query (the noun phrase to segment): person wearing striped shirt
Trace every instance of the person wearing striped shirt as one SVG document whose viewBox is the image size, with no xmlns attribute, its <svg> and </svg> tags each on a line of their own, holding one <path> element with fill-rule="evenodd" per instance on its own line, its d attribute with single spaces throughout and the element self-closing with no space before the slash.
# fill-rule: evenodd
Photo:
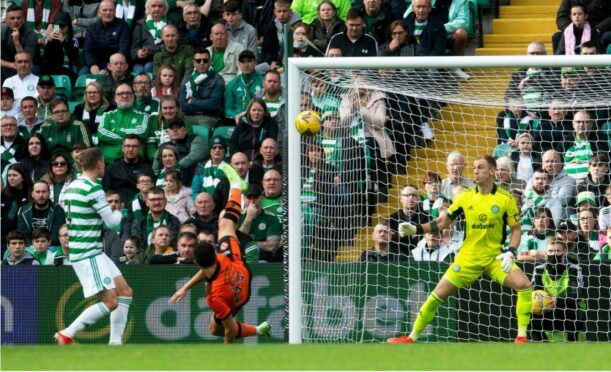
<svg viewBox="0 0 611 372">
<path fill-rule="evenodd" d="M 571 146 L 565 152 L 564 167 L 567 174 L 571 177 L 577 180 L 578 184 L 585 182 L 588 176 L 589 158 L 599 151 L 605 152 L 608 151 L 608 142 L 604 133 L 593 130 L 593 120 L 591 115 L 586 111 L 577 111 L 573 117 L 574 140 Z"/>
<path fill-rule="evenodd" d="M 112 211 L 100 184 L 97 180 L 103 176 L 105 168 L 103 153 L 97 148 L 89 148 L 82 151 L 79 159 L 83 172 L 79 178 L 72 182 L 65 196 L 68 230 L 70 244 L 69 251 L 70 261 L 82 286 L 85 299 L 95 295 L 100 301 L 87 308 L 66 328 L 55 333 L 54 338 L 59 345 L 70 345 L 77 332 L 95 323 L 104 316 L 110 314 L 110 345 L 122 345 L 122 337 L 127 323 L 129 309 L 132 299 L 132 290 L 113 261 L 103 253 L 102 231 L 105 225 L 111 229 L 122 221 L 122 213 L 118 210 Z"/>
</svg>

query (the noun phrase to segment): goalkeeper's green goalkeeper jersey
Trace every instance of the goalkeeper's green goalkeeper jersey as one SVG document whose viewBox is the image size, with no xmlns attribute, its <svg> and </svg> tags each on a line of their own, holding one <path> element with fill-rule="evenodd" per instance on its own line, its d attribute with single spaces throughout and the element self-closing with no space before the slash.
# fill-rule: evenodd
<svg viewBox="0 0 611 372">
<path fill-rule="evenodd" d="M 494 185 L 491 192 L 487 194 L 481 194 L 476 185 L 458 194 L 448 211 L 450 219 L 454 220 L 463 214 L 466 221 L 465 238 L 459 252 L 463 259 L 467 258 L 476 264 L 480 263 L 485 264 L 502 252 L 501 248 L 507 237 L 506 226 L 514 226 L 520 224 L 520 216 L 516 202 L 510 194 L 504 189 Z"/>
</svg>

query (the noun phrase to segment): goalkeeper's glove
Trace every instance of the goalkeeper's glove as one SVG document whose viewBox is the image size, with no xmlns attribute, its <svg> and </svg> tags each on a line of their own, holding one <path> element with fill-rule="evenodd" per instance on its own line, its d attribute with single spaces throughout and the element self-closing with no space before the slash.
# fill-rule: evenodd
<svg viewBox="0 0 611 372">
<path fill-rule="evenodd" d="M 501 265 L 502 269 L 505 273 L 509 273 L 511 271 L 513 264 L 514 256 L 512 252 L 508 251 L 506 252 L 501 254 L 496 257 L 497 260 L 502 260 Z"/>
<path fill-rule="evenodd" d="M 417 226 L 412 224 L 412 223 L 407 222 L 399 223 L 398 230 L 400 237 L 407 237 L 415 235 L 417 232 Z"/>
</svg>

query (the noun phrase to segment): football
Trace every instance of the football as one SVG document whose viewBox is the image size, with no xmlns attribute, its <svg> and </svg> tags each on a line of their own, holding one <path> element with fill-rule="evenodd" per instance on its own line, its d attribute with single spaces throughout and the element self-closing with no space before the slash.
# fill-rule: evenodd
<svg viewBox="0 0 611 372">
<path fill-rule="evenodd" d="M 300 135 L 307 136 L 312 136 L 318 134 L 321 128 L 321 120 L 319 114 L 315 111 L 309 110 L 300 112 L 295 120 L 295 125 L 297 130 Z"/>
<path fill-rule="evenodd" d="M 549 311 L 553 310 L 555 307 L 555 297 L 554 297 L 544 290 L 535 290 L 532 294 L 532 313 L 536 315 L 540 315 Z"/>
</svg>

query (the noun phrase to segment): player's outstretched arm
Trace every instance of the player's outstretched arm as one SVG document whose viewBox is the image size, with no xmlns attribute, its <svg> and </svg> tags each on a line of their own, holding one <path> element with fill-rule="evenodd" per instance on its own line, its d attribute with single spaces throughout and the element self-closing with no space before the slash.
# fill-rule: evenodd
<svg viewBox="0 0 611 372">
<path fill-rule="evenodd" d="M 195 285 L 205 280 L 206 278 L 204 271 L 200 269 L 183 287 L 173 294 L 168 301 L 169 304 L 171 304 L 179 302 L 187 295 L 189 290 Z"/>
<path fill-rule="evenodd" d="M 439 232 L 444 230 L 451 225 L 452 221 L 447 214 L 442 214 L 436 219 L 428 223 L 420 225 L 407 222 L 400 223 L 398 229 L 400 237 L 405 237 L 415 235 L 420 235 L 424 233 Z"/>
</svg>

